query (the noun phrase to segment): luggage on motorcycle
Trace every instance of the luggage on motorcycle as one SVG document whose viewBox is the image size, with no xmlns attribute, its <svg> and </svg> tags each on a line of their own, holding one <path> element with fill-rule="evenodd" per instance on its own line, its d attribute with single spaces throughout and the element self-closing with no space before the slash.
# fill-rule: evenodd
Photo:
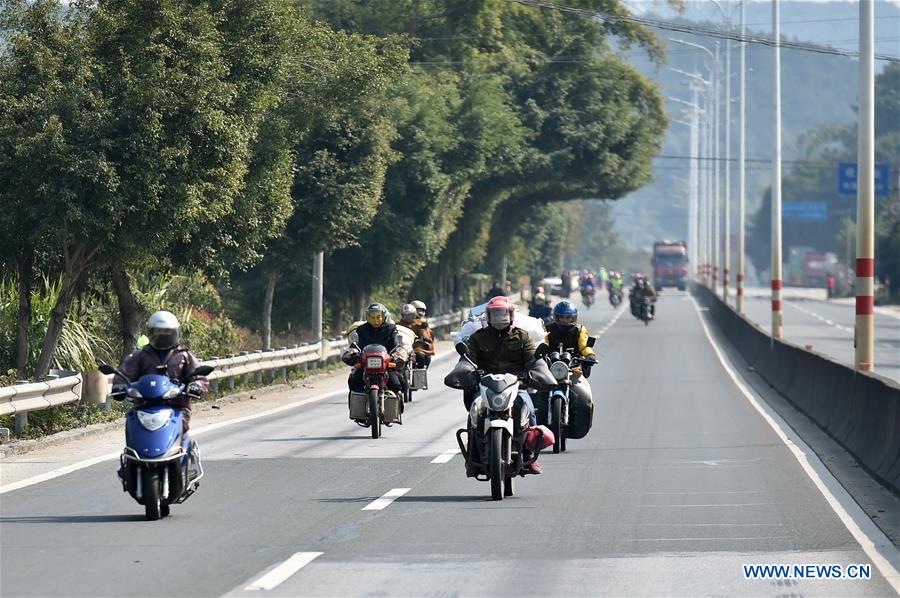
<svg viewBox="0 0 900 598">
<path fill-rule="evenodd" d="M 552 446 L 555 442 L 555 437 L 552 431 L 544 425 L 538 425 L 530 428 L 525 434 L 524 447 L 531 451 L 536 451 L 543 450 Z"/>
<path fill-rule="evenodd" d="M 427 381 L 427 369 L 421 368 L 414 368 L 412 371 L 411 381 L 410 386 L 412 390 L 427 390 L 428 386 Z"/>
<path fill-rule="evenodd" d="M 571 387 L 569 397 L 569 404 L 568 425 L 566 429 L 566 437 L 570 439 L 580 439 L 585 437 L 591 429 L 593 416 L 594 406 L 591 397 L 582 389 L 580 384 L 576 384 Z"/>
<path fill-rule="evenodd" d="M 357 420 L 367 420 L 368 400 L 368 395 L 365 393 L 350 392 L 349 397 L 349 403 L 350 419 Z"/>
<path fill-rule="evenodd" d="M 401 423 L 400 415 L 401 413 L 401 396 L 389 390 L 383 397 L 382 412 L 383 410 L 383 423 Z"/>
</svg>

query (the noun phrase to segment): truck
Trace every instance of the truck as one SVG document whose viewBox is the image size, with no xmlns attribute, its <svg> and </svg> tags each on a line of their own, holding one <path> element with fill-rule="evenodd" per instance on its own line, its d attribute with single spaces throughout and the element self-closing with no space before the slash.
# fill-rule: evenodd
<svg viewBox="0 0 900 598">
<path fill-rule="evenodd" d="M 653 268 L 655 289 L 659 291 L 667 286 L 676 287 L 683 292 L 687 286 L 688 262 L 686 241 L 681 241 L 664 240 L 655 242 L 653 246 L 653 255 L 651 261 Z"/>
</svg>

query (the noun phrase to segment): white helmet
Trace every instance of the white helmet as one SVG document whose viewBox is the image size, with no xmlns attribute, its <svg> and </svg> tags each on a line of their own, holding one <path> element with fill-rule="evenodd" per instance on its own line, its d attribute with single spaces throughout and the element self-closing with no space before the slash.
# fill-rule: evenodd
<svg viewBox="0 0 900 598">
<path fill-rule="evenodd" d="M 420 300 L 416 300 L 411 302 L 411 303 L 415 308 L 417 312 L 420 317 L 424 317 L 426 312 L 426 304 Z"/>
<path fill-rule="evenodd" d="M 157 350 L 168 350 L 179 344 L 180 340 L 180 325 L 176 316 L 172 313 L 168 311 L 157 311 L 150 316 L 147 323 L 149 342 L 150 346 Z"/>
<path fill-rule="evenodd" d="M 404 304 L 401 308 L 400 313 L 401 321 L 406 322 L 410 322 L 414 320 L 418 314 L 416 309 L 413 304 Z"/>
</svg>

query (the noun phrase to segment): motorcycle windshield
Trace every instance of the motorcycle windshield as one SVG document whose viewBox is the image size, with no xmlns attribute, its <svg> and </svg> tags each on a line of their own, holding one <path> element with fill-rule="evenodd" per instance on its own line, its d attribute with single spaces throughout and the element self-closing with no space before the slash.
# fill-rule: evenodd
<svg viewBox="0 0 900 598">
<path fill-rule="evenodd" d="M 383 345 L 377 344 L 366 345 L 363 349 L 363 353 L 367 355 L 381 355 L 387 353 L 387 349 Z"/>
</svg>

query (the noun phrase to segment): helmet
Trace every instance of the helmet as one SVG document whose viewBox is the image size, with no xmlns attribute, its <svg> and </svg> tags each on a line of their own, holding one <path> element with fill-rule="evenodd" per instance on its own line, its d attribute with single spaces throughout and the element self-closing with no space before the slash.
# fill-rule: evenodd
<svg viewBox="0 0 900 598">
<path fill-rule="evenodd" d="M 420 317 L 424 317 L 426 312 L 426 304 L 419 300 L 414 300 L 411 304 L 413 305 L 417 312 Z"/>
<path fill-rule="evenodd" d="M 366 309 L 366 321 L 372 326 L 379 329 L 386 321 L 388 317 L 388 310 L 382 303 L 371 303 Z"/>
<path fill-rule="evenodd" d="M 180 340 L 180 325 L 176 316 L 172 312 L 160 310 L 154 313 L 148 318 L 147 325 L 149 344 L 153 349 L 160 350 L 168 350 L 179 344 Z"/>
<path fill-rule="evenodd" d="M 544 293 L 540 292 L 535 295 L 534 299 L 534 303 L 537 305 L 544 305 L 546 300 Z"/>
<path fill-rule="evenodd" d="M 553 310 L 553 316 L 554 322 L 564 327 L 568 328 L 575 325 L 577 323 L 578 311 L 574 303 L 567 300 L 563 300 L 556 304 Z"/>
<path fill-rule="evenodd" d="M 498 296 L 491 299 L 486 305 L 485 311 L 487 315 L 487 322 L 494 328 L 498 330 L 505 330 L 511 326 L 514 318 L 515 304 L 508 298 L 504 296 Z"/>
<path fill-rule="evenodd" d="M 403 304 L 400 311 L 401 321 L 405 323 L 410 323 L 416 318 L 418 314 L 416 308 L 413 304 Z"/>
<path fill-rule="evenodd" d="M 543 286 L 537 286 L 535 290 L 535 293 L 538 294 L 544 294 L 545 292 L 545 290 Z"/>
</svg>

